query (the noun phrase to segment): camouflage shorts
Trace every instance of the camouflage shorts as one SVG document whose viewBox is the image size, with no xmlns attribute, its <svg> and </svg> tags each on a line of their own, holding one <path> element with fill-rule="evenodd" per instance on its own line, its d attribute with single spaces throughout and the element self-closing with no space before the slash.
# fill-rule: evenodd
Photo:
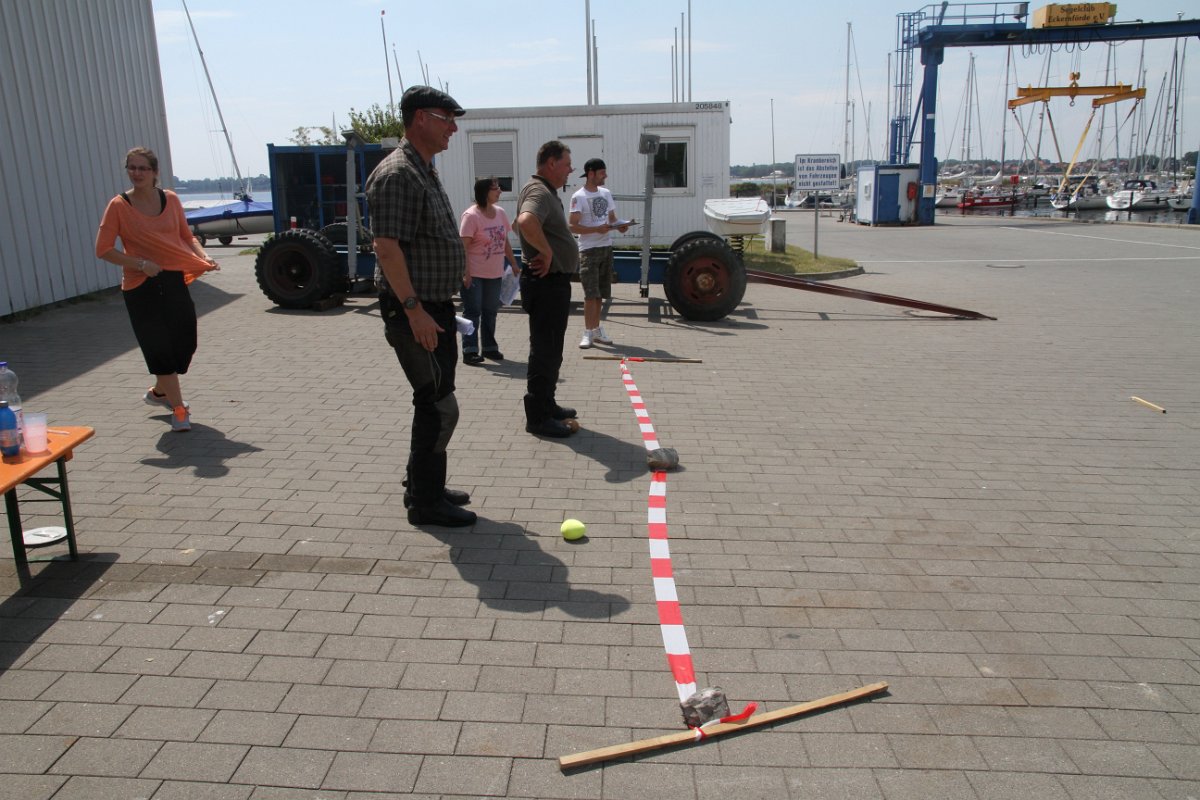
<svg viewBox="0 0 1200 800">
<path fill-rule="evenodd" d="M 580 253 L 580 279 L 586 299 L 611 298 L 611 288 L 613 261 L 613 253 L 612 246 L 584 249 Z"/>
</svg>

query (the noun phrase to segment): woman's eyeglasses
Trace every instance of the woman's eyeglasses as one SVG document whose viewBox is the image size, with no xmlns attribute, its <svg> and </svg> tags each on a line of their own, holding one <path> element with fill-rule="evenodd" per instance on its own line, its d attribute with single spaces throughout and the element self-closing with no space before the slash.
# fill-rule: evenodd
<svg viewBox="0 0 1200 800">
<path fill-rule="evenodd" d="M 153 168 L 149 166 L 133 165 L 126 165 L 127 171 L 136 172 L 152 172 Z"/>
</svg>

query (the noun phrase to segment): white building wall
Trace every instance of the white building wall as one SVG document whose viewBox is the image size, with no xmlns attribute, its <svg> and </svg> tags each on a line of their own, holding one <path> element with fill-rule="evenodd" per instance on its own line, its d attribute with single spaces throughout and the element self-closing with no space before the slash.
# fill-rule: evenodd
<svg viewBox="0 0 1200 800">
<path fill-rule="evenodd" d="M 120 269 L 94 258 L 94 241 L 100 218 L 107 201 L 129 185 L 122 165 L 125 152 L 137 144 L 152 148 L 160 158 L 160 173 L 167 181 L 172 172 L 151 0 L 0 0 L 0 113 L 5 121 L 0 149 L 0 317 L 118 285 Z"/>
<path fill-rule="evenodd" d="M 705 229 L 704 200 L 729 197 L 729 106 L 728 102 L 472 109 L 458 120 L 459 131 L 452 137 L 449 149 L 435 158 L 439 173 L 455 210 L 460 213 L 473 203 L 472 186 L 476 178 L 471 143 L 475 137 L 516 137 L 516 166 L 512 191 L 504 192 L 499 203 L 513 219 L 518 188 L 536 171 L 536 151 L 546 141 L 559 138 L 571 148 L 574 170 L 562 198 L 567 206 L 571 194 L 583 185 L 582 166 L 591 156 L 605 159 L 608 176 L 606 185 L 616 196 L 619 216 L 644 220 L 643 203 L 621 199 L 620 195 L 645 195 L 646 156 L 637 152 L 642 133 L 661 134 L 666 141 L 673 135 L 690 137 L 688 189 L 655 189 L 651 236 L 655 243 L 669 244 L 682 233 Z M 639 245 L 645 232 L 638 225 L 623 236 L 615 233 L 618 244 Z"/>
</svg>

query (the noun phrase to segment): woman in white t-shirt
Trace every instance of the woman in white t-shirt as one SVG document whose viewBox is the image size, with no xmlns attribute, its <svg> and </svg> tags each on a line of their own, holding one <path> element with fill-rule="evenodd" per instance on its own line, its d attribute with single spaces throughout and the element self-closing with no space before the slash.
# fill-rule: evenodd
<svg viewBox="0 0 1200 800">
<path fill-rule="evenodd" d="M 474 325 L 474 333 L 462 336 L 464 364 L 479 365 L 486 357 L 500 362 L 503 358 L 495 339 L 496 317 L 501 304 L 500 294 L 506 259 L 516 274 L 520 271 L 508 238 L 512 228 L 505 210 L 496 203 L 502 190 L 495 178 L 490 177 L 474 182 L 474 195 L 476 202 L 461 214 L 459 230 L 467 255 L 462 291 L 463 313 Z"/>
</svg>

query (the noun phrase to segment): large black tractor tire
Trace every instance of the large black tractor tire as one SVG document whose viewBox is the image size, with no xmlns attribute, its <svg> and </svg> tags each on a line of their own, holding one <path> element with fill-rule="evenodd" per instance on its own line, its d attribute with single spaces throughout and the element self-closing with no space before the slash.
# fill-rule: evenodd
<svg viewBox="0 0 1200 800">
<path fill-rule="evenodd" d="M 335 246 L 348 246 L 348 225 L 345 221 L 329 224 L 320 229 L 320 233 L 328 239 Z M 366 253 L 373 251 L 373 235 L 369 229 L 359 227 L 357 247 L 359 253 Z"/>
<path fill-rule="evenodd" d="M 670 251 L 673 252 L 677 250 L 685 244 L 699 239 L 710 240 L 722 243 L 726 242 L 723 238 L 716 234 L 705 230 L 696 230 L 684 234 L 677 238 L 670 246 Z"/>
<path fill-rule="evenodd" d="M 335 222 L 327 225 L 320 229 L 320 233 L 334 246 L 348 247 L 348 222 Z M 360 255 L 373 253 L 373 235 L 369 229 L 360 227 L 358 232 L 357 251 Z M 354 286 L 344 271 L 335 280 L 332 288 L 334 292 L 348 293 L 352 291 Z"/>
<path fill-rule="evenodd" d="M 735 252 L 722 240 L 698 236 L 672 252 L 664 278 L 664 291 L 672 307 L 684 318 L 695 321 L 714 321 L 722 319 L 734 310 L 743 298 L 746 288 L 745 268 Z"/>
<path fill-rule="evenodd" d="M 331 243 L 318 232 L 307 229 L 288 229 L 268 239 L 260 249 L 255 266 L 258 283 L 266 296 L 280 307 L 290 309 L 308 308 L 331 294 L 337 277 L 338 257 Z"/>
</svg>

